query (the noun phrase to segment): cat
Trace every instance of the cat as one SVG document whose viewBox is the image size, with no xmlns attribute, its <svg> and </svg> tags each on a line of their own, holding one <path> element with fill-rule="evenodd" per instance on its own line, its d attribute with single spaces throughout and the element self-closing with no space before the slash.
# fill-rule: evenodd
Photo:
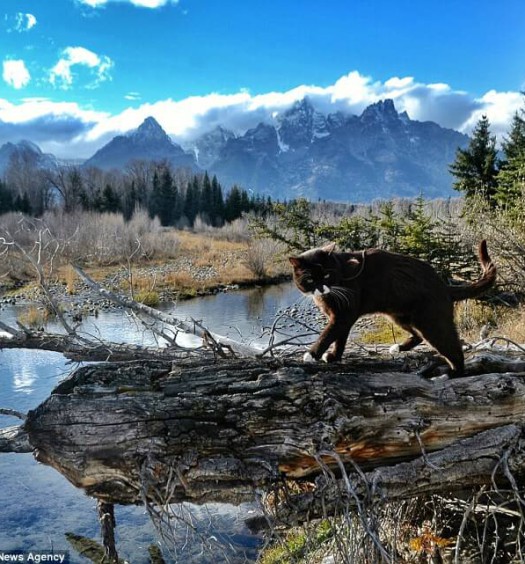
<svg viewBox="0 0 525 564">
<path fill-rule="evenodd" d="M 391 352 L 410 350 L 424 340 L 444 358 L 450 367 L 449 375 L 454 378 L 464 375 L 464 355 L 454 321 L 453 303 L 478 296 L 495 284 L 496 268 L 488 253 L 486 241 L 482 240 L 478 250 L 482 274 L 476 282 L 459 285 L 446 285 L 429 263 L 411 257 L 378 249 L 369 249 L 358 252 L 335 252 L 335 243 L 288 258 L 292 265 L 294 282 L 302 293 L 312 296 L 315 303 L 328 319 L 328 323 L 317 340 L 305 355 L 303 360 L 312 362 L 321 359 L 326 362 L 341 361 L 351 327 L 359 317 L 366 314 L 379 313 L 385 314 L 411 335 L 404 342 L 391 348 Z"/>
</svg>

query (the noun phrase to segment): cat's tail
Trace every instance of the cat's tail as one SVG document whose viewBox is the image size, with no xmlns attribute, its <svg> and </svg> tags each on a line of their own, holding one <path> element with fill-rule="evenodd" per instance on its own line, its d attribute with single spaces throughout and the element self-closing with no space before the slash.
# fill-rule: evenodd
<svg viewBox="0 0 525 564">
<path fill-rule="evenodd" d="M 488 253 L 486 240 L 482 240 L 479 245 L 478 253 L 480 262 L 482 269 L 482 275 L 477 281 L 463 285 L 453 285 L 449 286 L 449 291 L 450 295 L 454 301 L 458 301 L 477 297 L 485 292 L 494 285 L 496 278 L 497 270 Z"/>
</svg>

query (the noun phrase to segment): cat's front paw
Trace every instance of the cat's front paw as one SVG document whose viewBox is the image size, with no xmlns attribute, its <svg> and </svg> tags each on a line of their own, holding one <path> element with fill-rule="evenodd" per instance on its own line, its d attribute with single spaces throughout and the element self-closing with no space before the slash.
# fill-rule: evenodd
<svg viewBox="0 0 525 564">
<path fill-rule="evenodd" d="M 316 361 L 316 360 L 312 355 L 310 352 L 306 352 L 303 357 L 303 362 L 311 363 L 315 363 Z"/>
<path fill-rule="evenodd" d="M 389 353 L 393 355 L 397 354 L 399 353 L 401 349 L 399 344 L 393 344 L 389 349 Z"/>
<path fill-rule="evenodd" d="M 326 363 L 330 363 L 335 361 L 336 359 L 335 354 L 329 351 L 326 351 L 322 356 L 322 361 L 324 361 Z"/>
</svg>

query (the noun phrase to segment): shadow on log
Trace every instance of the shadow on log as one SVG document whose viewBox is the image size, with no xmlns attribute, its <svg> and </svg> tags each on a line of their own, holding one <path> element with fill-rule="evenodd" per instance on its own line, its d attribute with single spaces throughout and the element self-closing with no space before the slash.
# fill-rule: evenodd
<svg viewBox="0 0 525 564">
<path fill-rule="evenodd" d="M 266 489 L 281 479 L 317 481 L 317 486 L 293 497 L 283 515 L 288 523 L 321 513 L 345 498 L 351 505 L 353 495 L 375 496 L 379 499 L 400 499 L 428 493 L 448 492 L 482 484 L 508 484 L 525 476 L 525 439 L 521 425 L 525 418 L 525 373 L 486 374 L 453 380 L 426 380 L 414 374 L 400 372 L 398 361 L 350 359 L 348 364 L 311 365 L 289 360 L 215 360 L 211 358 L 178 362 L 146 361 L 92 365 L 75 370 L 38 408 L 30 412 L 22 427 L 39 461 L 52 466 L 89 494 L 107 503 L 182 502 L 204 503 L 214 501 L 237 503 L 254 499 L 256 489 Z M 322 482 L 323 469 L 333 471 L 343 484 L 350 474 L 357 477 L 351 494 L 336 481 L 328 485 Z"/>
</svg>

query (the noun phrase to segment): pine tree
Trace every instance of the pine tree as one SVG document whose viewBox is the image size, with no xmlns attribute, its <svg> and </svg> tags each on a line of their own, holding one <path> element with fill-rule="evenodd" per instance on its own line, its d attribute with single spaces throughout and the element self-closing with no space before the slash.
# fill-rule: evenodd
<svg viewBox="0 0 525 564">
<path fill-rule="evenodd" d="M 387 201 L 382 203 L 379 209 L 379 216 L 375 217 L 375 221 L 379 234 L 379 243 L 381 248 L 396 252 L 400 251 L 400 244 L 399 242 L 402 231 L 402 222 L 396 213 L 393 201 Z"/>
<path fill-rule="evenodd" d="M 196 217 L 199 211 L 200 193 L 200 187 L 198 177 L 195 175 L 190 183 L 189 181 L 186 191 L 183 208 L 183 212 L 188 220 L 190 226 L 193 226 Z"/>
<path fill-rule="evenodd" d="M 138 202 L 138 198 L 137 191 L 135 186 L 135 182 L 133 179 L 129 187 L 126 191 L 125 189 L 125 194 L 122 205 L 122 209 L 123 215 L 126 221 L 129 221 L 132 217 L 136 209 Z"/>
<path fill-rule="evenodd" d="M 227 196 L 225 204 L 225 217 L 226 221 L 230 222 L 237 218 L 241 216 L 242 212 L 242 205 L 241 192 L 240 188 L 235 184 L 230 190 Z"/>
<path fill-rule="evenodd" d="M 157 170 L 155 170 L 152 181 L 152 190 L 149 198 L 148 207 L 148 212 L 151 218 L 158 216 L 160 212 L 160 203 L 161 199 L 160 194 L 160 181 L 159 176 Z"/>
<path fill-rule="evenodd" d="M 212 200 L 212 223 L 216 226 L 221 226 L 224 221 L 224 202 L 222 188 L 218 181 L 216 176 L 214 175 L 211 182 Z"/>
<path fill-rule="evenodd" d="M 163 171 L 161 177 L 159 187 L 157 194 L 157 214 L 163 226 L 173 225 L 175 221 L 175 215 L 177 206 L 178 194 L 178 190 L 173 180 L 170 170 L 166 167 Z"/>
<path fill-rule="evenodd" d="M 525 109 L 522 109 L 514 115 L 510 131 L 508 137 L 503 140 L 502 147 L 505 157 L 502 162 L 498 176 L 497 200 L 500 205 L 513 208 L 520 197 L 525 194 Z"/>
<path fill-rule="evenodd" d="M 106 184 L 106 185 L 102 193 L 100 204 L 100 211 L 104 213 L 116 213 L 121 211 L 121 206 L 120 197 L 110 184 Z"/>
<path fill-rule="evenodd" d="M 23 195 L 18 194 L 14 200 L 13 209 L 22 213 L 26 215 L 30 215 L 32 211 L 31 204 L 27 193 L 25 191 Z"/>
<path fill-rule="evenodd" d="M 13 195 L 11 191 L 5 183 L 0 180 L 0 215 L 8 212 L 13 210 Z"/>
<path fill-rule="evenodd" d="M 403 231 L 400 240 L 401 246 L 400 251 L 429 262 L 433 262 L 436 248 L 438 245 L 434 232 L 437 224 L 425 210 L 425 199 L 420 195 L 410 207 L 408 214 L 403 220 Z"/>
<path fill-rule="evenodd" d="M 211 224 L 213 221 L 214 212 L 213 208 L 212 185 L 209 176 L 206 171 L 202 183 L 201 195 L 200 199 L 199 212 L 201 216 L 206 222 Z"/>
<path fill-rule="evenodd" d="M 466 149 L 457 148 L 455 162 L 451 165 L 449 170 L 457 180 L 454 184 L 454 188 L 463 193 L 467 199 L 478 195 L 491 204 L 495 204 L 495 197 L 497 186 L 497 161 L 496 138 L 490 134 L 490 124 L 487 117 L 483 116 L 479 121 L 474 129 L 470 143 Z"/>
</svg>

